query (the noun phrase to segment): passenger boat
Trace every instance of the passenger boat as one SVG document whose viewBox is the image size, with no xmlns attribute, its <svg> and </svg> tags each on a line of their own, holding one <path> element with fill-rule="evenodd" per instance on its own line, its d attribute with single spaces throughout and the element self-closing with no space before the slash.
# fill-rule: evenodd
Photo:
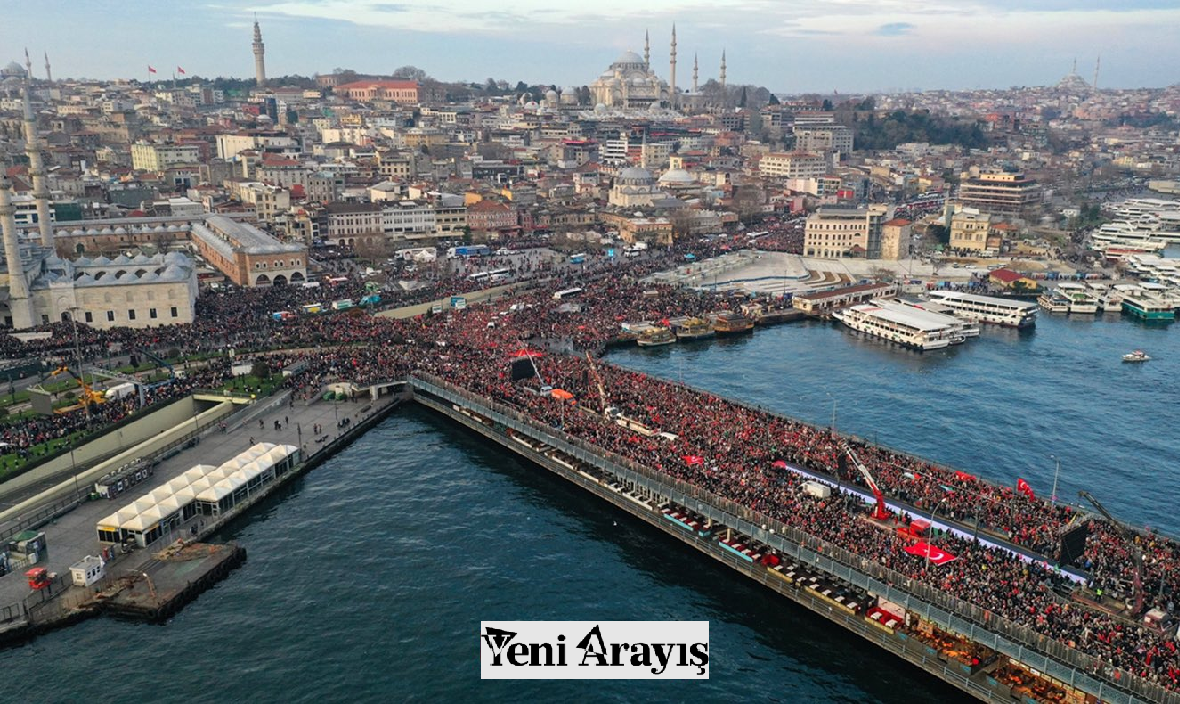
<svg viewBox="0 0 1180 704">
<path fill-rule="evenodd" d="M 1070 301 L 1066 298 L 1055 291 L 1046 291 L 1038 297 L 1037 301 L 1040 306 L 1052 313 L 1068 313 L 1070 308 Z"/>
<path fill-rule="evenodd" d="M 1094 314 L 1098 312 L 1099 308 L 1097 297 L 1087 290 L 1085 285 L 1073 282 L 1065 282 L 1058 285 L 1057 294 L 1069 301 L 1069 314 Z"/>
<path fill-rule="evenodd" d="M 1145 293 L 1125 297 L 1122 303 L 1124 312 L 1145 321 L 1173 321 L 1175 317 L 1175 310 L 1171 302 Z"/>
<path fill-rule="evenodd" d="M 941 349 L 964 342 L 963 322 L 956 318 L 917 309 L 892 301 L 873 299 L 870 303 L 853 306 L 834 312 L 833 317 L 851 329 L 911 348 L 923 351 Z"/>
<path fill-rule="evenodd" d="M 669 328 L 662 327 L 655 327 L 641 333 L 638 338 L 638 345 L 641 347 L 657 347 L 671 344 L 676 341 L 676 337 Z"/>
<path fill-rule="evenodd" d="M 697 340 L 714 336 L 714 331 L 707 321 L 700 318 L 693 317 L 686 320 L 674 329 L 677 339 L 682 340 Z"/>
<path fill-rule="evenodd" d="M 1123 362 L 1134 363 L 1145 362 L 1151 359 L 1143 350 L 1134 350 L 1133 352 L 1123 355 Z"/>
<path fill-rule="evenodd" d="M 956 316 L 968 320 L 1010 327 L 1023 328 L 1035 325 L 1037 309 L 1035 304 L 1023 301 L 1000 298 L 955 291 L 931 291 L 931 298 L 945 304 L 951 308 Z"/>
<path fill-rule="evenodd" d="M 752 331 L 753 327 L 753 320 L 739 313 L 728 311 L 723 311 L 715 314 L 715 319 L 713 325 L 713 329 L 717 335 L 733 335 L 746 333 Z"/>
</svg>

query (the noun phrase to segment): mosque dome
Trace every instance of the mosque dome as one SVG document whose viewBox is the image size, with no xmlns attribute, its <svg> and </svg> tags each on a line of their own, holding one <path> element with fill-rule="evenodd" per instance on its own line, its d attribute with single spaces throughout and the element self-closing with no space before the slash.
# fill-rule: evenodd
<svg viewBox="0 0 1180 704">
<path fill-rule="evenodd" d="M 546 92 L 545 96 L 547 101 L 552 102 L 556 101 L 558 99 L 558 95 L 557 91 L 552 88 Z"/>
<path fill-rule="evenodd" d="M 600 102 L 595 105 L 595 112 L 599 114 L 603 114 L 607 112 L 607 107 L 604 103 Z"/>
<path fill-rule="evenodd" d="M 615 64 L 626 64 L 637 63 L 641 64 L 644 63 L 642 58 L 636 53 L 632 51 L 625 51 L 616 59 Z"/>
<path fill-rule="evenodd" d="M 634 183 L 650 183 L 653 179 L 652 174 L 647 169 L 636 167 L 623 168 L 619 173 L 618 178 L 621 182 Z"/>
<path fill-rule="evenodd" d="M 695 183 L 695 180 L 689 172 L 681 168 L 670 169 L 663 174 L 659 179 L 659 184 L 676 185 L 685 185 Z"/>
</svg>

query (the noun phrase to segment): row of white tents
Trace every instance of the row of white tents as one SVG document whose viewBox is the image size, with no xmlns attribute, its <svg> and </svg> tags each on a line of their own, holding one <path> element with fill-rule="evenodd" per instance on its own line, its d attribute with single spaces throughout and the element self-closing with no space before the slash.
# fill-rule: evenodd
<svg viewBox="0 0 1180 704">
<path fill-rule="evenodd" d="M 195 515 L 220 516 L 258 492 L 261 488 L 290 471 L 298 461 L 299 450 L 296 446 L 258 443 L 219 466 L 199 464 L 97 522 L 98 540 L 104 543 L 119 543 L 131 538 L 144 548 Z"/>
</svg>

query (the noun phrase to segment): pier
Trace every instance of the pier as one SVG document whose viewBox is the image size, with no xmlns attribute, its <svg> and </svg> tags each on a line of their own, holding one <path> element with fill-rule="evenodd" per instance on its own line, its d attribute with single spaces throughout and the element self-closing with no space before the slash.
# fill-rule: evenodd
<svg viewBox="0 0 1180 704">
<path fill-rule="evenodd" d="M 167 456 L 155 466 L 153 477 L 112 500 L 81 501 L 72 482 L 64 482 L 62 497 L 48 497 L 50 512 L 44 507 L 28 508 L 35 521 L 13 519 L 13 525 L 38 528 L 46 534 L 49 555 L 33 567 L 46 568 L 48 584 L 33 590 L 20 573 L 0 577 L 0 645 L 22 642 L 38 634 L 100 614 L 154 621 L 165 620 L 245 561 L 247 552 L 239 545 L 204 542 L 227 525 L 244 516 L 278 489 L 336 454 L 403 403 L 405 382 L 390 381 L 359 389 L 349 401 L 292 401 L 287 392 L 247 405 L 240 414 L 229 417 L 224 430 L 214 425 L 189 439 L 184 449 L 166 448 Z M 84 587 L 71 584 L 70 566 L 103 549 L 95 535 L 96 522 L 132 500 L 168 483 L 196 465 L 220 464 L 251 446 L 253 440 L 299 447 L 299 461 L 277 478 L 246 494 L 230 511 L 214 516 L 197 514 L 169 528 L 147 546 L 108 545 L 102 578 Z M 315 426 L 323 426 L 319 434 L 312 433 Z"/>
</svg>

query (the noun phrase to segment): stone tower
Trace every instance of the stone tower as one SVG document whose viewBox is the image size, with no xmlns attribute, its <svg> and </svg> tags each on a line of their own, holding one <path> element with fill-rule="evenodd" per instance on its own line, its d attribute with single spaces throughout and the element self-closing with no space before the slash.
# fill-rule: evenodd
<svg viewBox="0 0 1180 704">
<path fill-rule="evenodd" d="M 255 61 L 256 87 L 261 88 L 265 87 L 266 83 L 264 53 L 264 45 L 259 25 L 256 19 L 253 28 L 253 50 Z"/>
</svg>

